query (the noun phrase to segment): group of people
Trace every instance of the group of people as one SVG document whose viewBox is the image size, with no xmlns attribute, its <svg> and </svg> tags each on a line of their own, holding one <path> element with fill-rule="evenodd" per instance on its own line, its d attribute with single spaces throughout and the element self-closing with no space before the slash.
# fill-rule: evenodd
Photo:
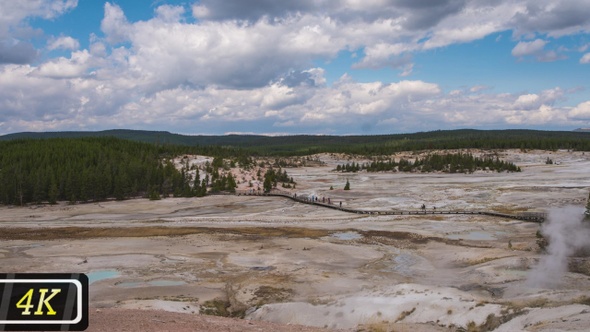
<svg viewBox="0 0 590 332">
<path fill-rule="evenodd" d="M 318 203 L 321 201 L 321 203 L 326 204 L 326 203 L 330 205 L 332 204 L 331 198 L 322 197 L 321 199 L 318 197 L 314 195 L 309 196 L 304 196 L 303 198 L 299 198 L 299 200 L 307 202 Z M 298 199 L 296 192 L 293 196 L 293 198 Z M 340 207 L 342 207 L 342 201 L 340 201 L 339 204 Z"/>
<path fill-rule="evenodd" d="M 421 210 L 425 210 L 424 211 L 426 210 L 426 206 L 427 205 L 423 204 L 422 203 Z M 436 210 L 436 206 L 433 206 L 433 210 Z"/>
</svg>

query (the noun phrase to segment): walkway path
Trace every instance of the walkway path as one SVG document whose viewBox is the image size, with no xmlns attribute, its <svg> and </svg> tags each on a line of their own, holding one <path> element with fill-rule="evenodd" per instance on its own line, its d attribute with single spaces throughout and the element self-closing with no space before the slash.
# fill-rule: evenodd
<svg viewBox="0 0 590 332">
<path fill-rule="evenodd" d="M 469 215 L 485 215 L 540 223 L 545 221 L 546 217 L 546 213 L 541 213 L 531 212 L 515 214 L 509 214 L 487 211 L 453 210 L 431 210 L 427 209 L 413 210 L 394 210 L 390 211 L 370 210 L 364 210 L 342 207 L 333 201 L 329 204 L 318 199 L 313 201 L 308 197 L 295 196 L 290 193 L 274 190 L 269 193 L 265 193 L 254 190 L 247 190 L 245 191 L 236 191 L 236 195 L 257 196 L 275 196 L 284 197 L 300 203 L 313 205 L 338 210 L 345 212 L 359 214 L 382 215 Z"/>
</svg>

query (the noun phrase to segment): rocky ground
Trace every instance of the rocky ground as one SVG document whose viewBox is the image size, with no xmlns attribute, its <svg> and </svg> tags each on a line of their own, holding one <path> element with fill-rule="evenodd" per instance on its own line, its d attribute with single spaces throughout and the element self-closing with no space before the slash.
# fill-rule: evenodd
<svg viewBox="0 0 590 332">
<path fill-rule="evenodd" d="M 198 199 L 171 198 L 158 201 L 136 200 L 69 205 L 16 207 L 0 207 L 0 263 L 5 272 L 84 272 L 90 276 L 90 331 L 122 330 L 131 331 L 193 330 L 310 331 L 318 329 L 430 331 L 455 329 L 515 331 L 585 330 L 590 322 L 590 265 L 585 257 L 565 257 L 569 263 L 561 273 L 545 273 L 553 279 L 534 282 L 540 259 L 549 255 L 539 251 L 537 239 L 538 224 L 476 215 L 385 216 L 349 214 L 276 197 L 210 196 Z M 585 154 L 563 151 L 500 151 L 500 157 L 521 166 L 522 173 L 497 173 L 480 171 L 472 174 L 332 173 L 337 164 L 350 161 L 346 155 L 316 155 L 311 167 L 285 168 L 298 184 L 292 193 L 325 197 L 349 207 L 380 210 L 429 208 L 486 210 L 510 213 L 556 210 L 568 206 L 584 207 L 588 196 L 590 160 Z M 245 178 L 255 176 L 252 172 L 233 170 Z M 342 190 L 347 179 L 351 184 L 351 191 Z M 559 164 L 545 165 L 548 156 Z M 236 316 L 244 319 L 214 317 L 210 315 Z M 556 224 L 563 213 L 554 214 Z M 572 219 L 580 213 L 573 207 Z"/>
</svg>

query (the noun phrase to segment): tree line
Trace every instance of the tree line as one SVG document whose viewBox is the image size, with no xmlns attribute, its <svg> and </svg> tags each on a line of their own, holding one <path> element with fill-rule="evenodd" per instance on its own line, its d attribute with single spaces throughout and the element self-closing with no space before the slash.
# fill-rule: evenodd
<svg viewBox="0 0 590 332">
<path fill-rule="evenodd" d="M 164 197 L 199 197 L 223 191 L 234 192 L 237 187 L 237 181 L 232 171 L 237 166 L 247 170 L 256 166 L 254 160 L 242 150 L 222 147 L 190 147 L 152 144 L 109 137 L 85 137 L 79 138 L 21 139 L 0 142 L 0 204 L 13 205 L 22 205 L 30 203 L 55 203 L 59 201 L 85 202 L 142 197 L 154 200 Z M 270 165 L 263 177 L 259 168 L 257 177 L 264 180 L 264 189 L 269 191 L 281 181 L 286 189 L 296 184 L 282 168 L 275 169 Z M 200 166 L 189 164 L 188 154 L 196 154 L 213 156 L 212 161 Z M 176 157 L 184 155 L 178 166 L 171 161 Z"/>
<path fill-rule="evenodd" d="M 486 157 L 482 158 L 476 157 L 469 153 L 455 153 L 453 154 L 431 154 L 422 158 L 418 158 L 413 162 L 409 160 L 402 158 L 398 161 L 393 159 L 383 160 L 375 160 L 371 162 L 361 164 L 353 162 L 342 165 L 337 165 L 335 170 L 339 172 L 357 172 L 363 170 L 370 172 L 384 172 L 388 171 L 413 172 L 435 172 L 458 173 L 471 173 L 477 170 L 487 170 L 501 172 L 521 172 L 520 168 L 514 164 L 500 160 L 498 157 Z"/>
<path fill-rule="evenodd" d="M 271 167 L 265 172 L 264 177 L 263 186 L 264 192 L 270 192 L 272 189 L 277 187 L 278 182 L 282 182 L 283 188 L 291 188 L 295 186 L 295 182 L 292 177 L 289 177 L 286 171 L 281 169 L 276 170 Z"/>
<path fill-rule="evenodd" d="M 231 157 L 266 156 L 303 156 L 319 153 L 339 153 L 354 154 L 366 156 L 387 155 L 403 151 L 442 150 L 475 148 L 482 149 L 534 149 L 549 150 L 566 149 L 580 151 L 590 151 L 590 132 L 520 130 L 484 130 L 462 129 L 460 130 L 444 130 L 414 133 L 385 135 L 353 135 L 349 136 L 307 135 L 278 136 L 274 137 L 251 135 L 200 136 L 189 136 L 160 132 L 128 130 L 114 130 L 102 132 L 20 133 L 0 136 L 0 141 L 26 137 L 41 139 L 49 137 L 84 137 L 113 136 L 124 139 L 145 142 L 184 152 L 188 146 L 201 150 L 203 155 Z"/>
<path fill-rule="evenodd" d="M 58 138 L 38 140 L 27 139 L 0 142 L 0 204 L 20 204 L 65 201 L 75 202 L 98 201 L 111 198 L 120 199 L 135 197 L 144 197 L 154 199 L 170 196 L 205 196 L 208 186 L 217 191 L 236 187 L 235 181 L 231 175 L 219 175 L 217 166 L 210 179 L 209 174 L 202 180 L 199 175 L 190 176 L 188 165 L 179 169 L 172 163 L 171 158 L 184 153 L 199 153 L 215 151 L 222 151 L 221 155 L 228 155 L 226 151 L 218 147 L 205 151 L 187 147 L 163 146 L 108 137 L 95 137 L 91 138 Z M 248 158 L 235 158 L 245 164 L 252 161 Z"/>
</svg>

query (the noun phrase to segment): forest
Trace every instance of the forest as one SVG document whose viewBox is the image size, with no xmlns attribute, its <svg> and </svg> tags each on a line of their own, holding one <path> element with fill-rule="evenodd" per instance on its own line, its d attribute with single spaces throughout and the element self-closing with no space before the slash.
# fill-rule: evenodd
<svg viewBox="0 0 590 332">
<path fill-rule="evenodd" d="M 95 132 L 57 132 L 35 133 L 18 133 L 0 136 L 0 140 L 29 139 L 100 137 L 113 137 L 171 147 L 192 147 L 208 151 L 207 155 L 235 156 L 241 154 L 245 156 L 303 156 L 318 153 L 344 153 L 368 156 L 385 155 L 403 151 L 410 151 L 478 148 L 479 149 L 533 149 L 550 150 L 565 149 L 579 151 L 590 151 L 590 132 L 522 130 L 486 130 L 460 129 L 402 134 L 380 135 L 359 135 L 341 136 L 319 135 L 268 136 L 256 135 L 231 135 L 215 136 L 199 135 L 189 136 L 160 131 L 114 130 Z"/>
<path fill-rule="evenodd" d="M 514 148 L 524 150 L 534 149 L 549 150 L 565 149 L 590 152 L 590 132 L 558 132 L 523 130 L 498 130 L 486 131 L 465 129 L 408 134 L 365 136 L 324 136 L 302 135 L 275 137 L 248 135 L 204 136 L 190 136 L 159 132 L 124 130 L 97 132 L 20 133 L 0 136 L 0 204 L 19 205 L 44 202 L 54 203 L 58 201 L 81 202 L 140 197 L 155 199 L 171 196 L 203 196 L 208 193 L 235 190 L 236 181 L 223 163 L 223 159 L 244 168 L 252 167 L 255 157 L 273 156 L 277 167 L 293 166 L 279 157 L 297 157 L 320 153 L 342 153 L 373 158 L 373 163 L 341 165 L 339 172 L 369 171 L 472 172 L 478 169 L 498 171 L 520 171 L 515 165 L 493 158 L 476 158 L 469 154 L 433 154 L 417 161 L 377 159 L 373 157 L 391 155 L 401 151 L 414 151 L 477 148 L 486 150 Z M 196 154 L 214 157 L 213 165 L 208 165 L 204 178 L 192 175 L 200 170 L 189 169 L 189 164 L 177 169 L 172 163 L 171 159 L 184 154 Z M 265 191 L 282 181 L 284 187 L 295 186 L 295 182 L 280 170 L 265 174 Z"/>
<path fill-rule="evenodd" d="M 0 142 L 0 204 L 11 204 L 20 205 L 31 203 L 66 201 L 73 202 L 98 201 L 110 198 L 123 199 L 134 197 L 148 197 L 152 199 L 170 196 L 202 196 L 206 194 L 206 185 L 212 186 L 212 190 L 224 190 L 236 186 L 232 178 L 218 174 L 218 166 L 211 171 L 212 178 L 207 177 L 201 182 L 193 180 L 187 173 L 188 169 L 183 167 L 179 170 L 169 161 L 172 157 L 186 153 L 217 154 L 223 156 L 231 153 L 219 147 L 206 149 L 172 146 L 162 146 L 108 137 L 97 138 L 57 138 L 38 140 L 16 140 Z M 250 158 L 234 158 L 247 163 Z"/>
<path fill-rule="evenodd" d="M 71 203 L 142 197 L 155 200 L 170 196 L 179 197 L 199 197 L 220 192 L 235 192 L 237 185 L 236 180 L 230 170 L 238 166 L 247 169 L 254 167 L 254 161 L 242 151 L 223 147 L 194 147 L 151 144 L 109 137 L 86 137 L 81 138 L 19 139 L 0 142 L 0 204 L 13 205 L 22 205 L 30 203 L 48 203 L 53 204 L 59 201 L 67 201 Z M 268 168 L 263 177 L 259 170 L 258 179 L 264 179 L 264 188 L 267 192 L 276 187 L 278 182 L 282 182 L 283 188 L 290 188 L 296 184 L 281 167 L 278 158 L 275 163 L 279 170 L 275 170 L 271 164 L 262 163 L 261 168 Z M 207 162 L 200 168 L 189 164 L 185 157 L 179 165 L 173 165 L 172 158 L 188 154 L 196 154 L 214 156 L 212 162 Z"/>
<path fill-rule="evenodd" d="M 363 170 L 370 172 L 384 172 L 389 171 L 398 172 L 434 172 L 457 173 L 472 173 L 477 170 L 485 170 L 501 172 L 519 172 L 522 170 L 514 164 L 503 161 L 497 158 L 489 157 L 480 158 L 468 153 L 453 153 L 449 154 L 431 154 L 422 158 L 418 158 L 413 162 L 409 160 L 402 158 L 397 162 L 393 159 L 381 160 L 375 160 L 369 163 L 362 164 L 353 162 L 342 165 L 338 165 L 335 170 L 339 172 L 357 172 Z"/>
</svg>

